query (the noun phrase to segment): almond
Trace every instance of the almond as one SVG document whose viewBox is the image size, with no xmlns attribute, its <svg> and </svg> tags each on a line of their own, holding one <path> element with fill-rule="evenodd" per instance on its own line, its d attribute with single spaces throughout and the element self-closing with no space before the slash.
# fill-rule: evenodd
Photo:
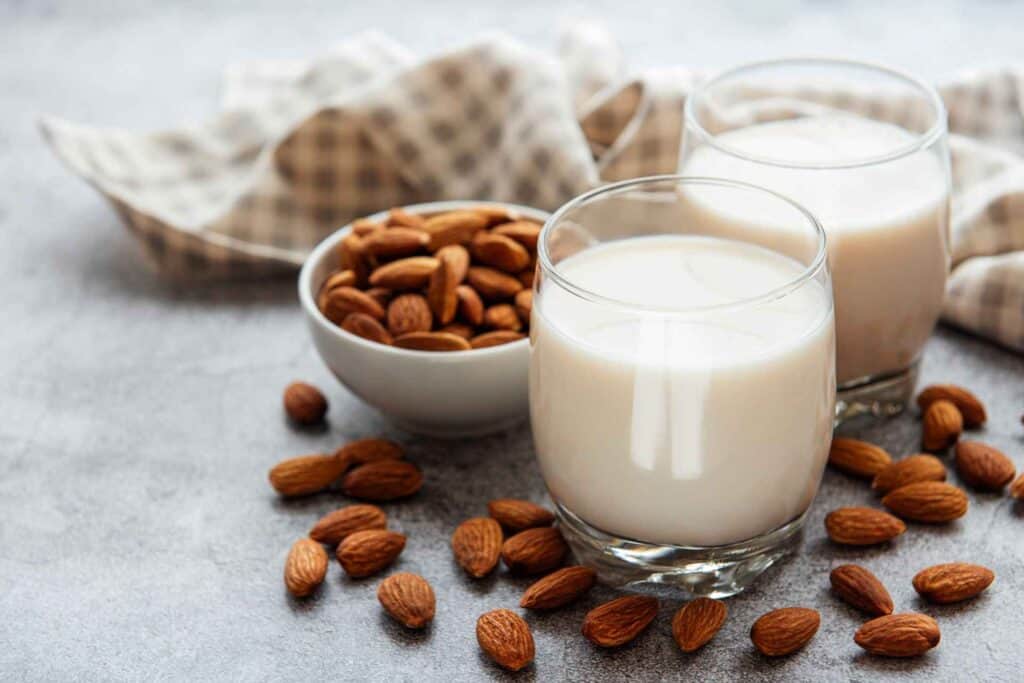
<svg viewBox="0 0 1024 683">
<path fill-rule="evenodd" d="M 401 336 L 394 339 L 393 344 L 398 347 L 412 350 L 427 351 L 464 351 L 472 348 L 469 342 L 463 338 L 456 335 L 444 332 L 413 332 Z"/>
<path fill-rule="evenodd" d="M 426 299 L 419 294 L 407 293 L 397 297 L 390 302 L 387 309 L 387 323 L 389 332 L 396 337 L 415 332 L 428 332 L 433 324 L 433 318 L 430 307 Z"/>
<path fill-rule="evenodd" d="M 518 671 L 529 665 L 535 657 L 535 647 L 533 637 L 528 625 L 520 616 L 507 609 L 497 609 L 479 616 L 476 626 L 476 635 L 478 643 L 483 652 L 502 668 L 512 671 Z"/>
<path fill-rule="evenodd" d="M 428 246 L 429 250 L 433 252 L 445 246 L 456 244 L 467 243 L 477 231 L 485 228 L 488 222 L 480 213 L 465 210 L 447 212 L 430 217 L 425 222 L 422 228 L 429 236 L 430 240 Z"/>
<path fill-rule="evenodd" d="M 924 413 L 922 425 L 922 446 L 925 451 L 940 451 L 950 446 L 956 442 L 962 432 L 963 426 L 962 416 L 955 404 L 949 401 L 941 399 L 929 404 Z"/>
<path fill-rule="evenodd" d="M 475 349 L 481 349 L 513 342 L 525 338 L 523 334 L 509 330 L 497 330 L 472 337 L 469 341 L 471 347 Z"/>
<path fill-rule="evenodd" d="M 336 456 L 344 460 L 346 469 L 376 461 L 387 460 L 400 460 L 405 456 L 402 446 L 392 441 L 378 438 L 364 438 L 347 443 L 335 452 Z"/>
<path fill-rule="evenodd" d="M 517 278 L 492 268 L 476 266 L 471 266 L 467 273 L 467 281 L 483 299 L 494 300 L 509 299 L 523 289 L 523 285 Z"/>
<path fill-rule="evenodd" d="M 932 618 L 922 614 L 906 613 L 879 617 L 864 624 L 857 631 L 854 639 L 857 644 L 871 654 L 894 657 L 909 657 L 921 655 L 939 644 L 940 634 L 938 625 Z"/>
<path fill-rule="evenodd" d="M 820 615 L 816 610 L 798 607 L 789 607 L 774 610 L 763 615 L 753 624 L 750 633 L 751 640 L 757 649 L 766 656 L 782 656 L 790 654 L 798 650 L 808 643 L 816 633 L 820 625 Z"/>
<path fill-rule="evenodd" d="M 502 532 L 499 524 L 491 518 L 474 518 L 465 521 L 457 527 L 451 538 L 451 544 L 456 561 L 470 575 L 475 578 L 480 578 L 490 573 L 497 565 L 500 559 L 503 540 Z"/>
<path fill-rule="evenodd" d="M 891 456 L 881 447 L 856 439 L 841 437 L 835 437 L 832 441 L 829 454 L 828 463 L 832 466 L 852 476 L 869 479 L 875 476 L 892 462 Z"/>
<path fill-rule="evenodd" d="M 390 227 L 400 226 L 398 227 L 422 228 L 426 221 L 424 217 L 417 214 L 413 214 L 399 207 L 390 209 L 386 224 Z"/>
<path fill-rule="evenodd" d="M 284 581 L 287 589 L 294 597 L 305 597 L 312 593 L 323 581 L 327 572 L 328 558 L 325 550 L 320 544 L 308 538 L 304 538 L 295 542 L 291 548 L 286 560 L 284 572 Z"/>
<path fill-rule="evenodd" d="M 430 239 L 423 231 L 405 227 L 394 227 L 386 230 L 379 230 L 368 235 L 364 239 L 364 247 L 367 253 L 382 259 L 389 259 L 415 255 L 426 247 Z"/>
<path fill-rule="evenodd" d="M 957 444 L 955 460 L 958 473 L 965 483 L 976 489 L 987 491 L 1000 491 L 1013 480 L 1015 469 L 1013 462 L 1004 454 L 1000 451 L 983 443 L 975 441 L 965 441 Z"/>
<path fill-rule="evenodd" d="M 944 482 L 925 481 L 913 483 L 891 491 L 882 500 L 882 504 L 902 518 L 920 522 L 941 523 L 952 521 L 964 515 L 968 508 L 968 500 L 966 495 L 961 489 Z"/>
<path fill-rule="evenodd" d="M 464 320 L 472 325 L 481 325 L 483 321 L 484 306 L 480 297 L 475 290 L 466 285 L 459 285 L 456 289 L 456 294 L 458 301 L 458 313 Z"/>
<path fill-rule="evenodd" d="M 472 210 L 480 215 L 486 220 L 488 225 L 495 225 L 505 223 L 514 220 L 518 215 L 501 206 L 475 206 Z"/>
<path fill-rule="evenodd" d="M 449 245 L 438 250 L 434 255 L 439 260 L 447 263 L 452 269 L 456 285 L 461 284 L 467 274 L 470 262 L 470 255 L 466 248 L 460 245 Z"/>
<path fill-rule="evenodd" d="M 683 605 L 674 616 L 672 623 L 673 638 L 681 650 L 688 653 L 698 650 L 711 640 L 724 624 L 727 616 L 727 608 L 724 602 L 706 597 L 699 597 Z"/>
<path fill-rule="evenodd" d="M 926 411 L 929 405 L 938 400 L 946 400 L 952 402 L 959 410 L 963 419 L 964 427 L 973 428 L 984 424 L 986 420 L 986 409 L 980 400 L 969 391 L 959 386 L 946 384 L 947 385 L 933 385 L 924 389 L 917 397 L 917 403 L 922 412 Z"/>
<path fill-rule="evenodd" d="M 520 603 L 521 607 L 535 610 L 554 609 L 566 605 L 580 597 L 592 588 L 596 581 L 596 572 L 590 568 L 579 566 L 572 566 L 560 569 L 540 579 L 527 588 L 522 597 Z"/>
<path fill-rule="evenodd" d="M 365 294 L 379 304 L 382 309 L 386 309 L 392 298 L 393 292 L 387 288 L 379 287 L 375 287 L 366 290 Z"/>
<path fill-rule="evenodd" d="M 309 536 L 315 541 L 329 545 L 337 545 L 346 537 L 354 532 L 371 529 L 385 529 L 387 525 L 387 515 L 377 506 L 366 504 L 356 504 L 339 509 L 326 515 L 319 520 L 310 531 Z"/>
<path fill-rule="evenodd" d="M 560 565 L 568 551 L 568 547 L 557 529 L 548 527 L 526 529 L 506 540 L 502 547 L 501 555 L 504 562 L 511 571 L 523 574 L 539 574 L 552 570 Z"/>
<path fill-rule="evenodd" d="M 657 615 L 659 607 L 657 600 L 653 597 L 632 595 L 615 599 L 600 605 L 589 611 L 584 618 L 582 633 L 589 640 L 600 647 L 617 647 L 632 641 L 644 630 L 648 627 Z"/>
<path fill-rule="evenodd" d="M 268 475 L 269 480 L 274 489 L 280 494 L 287 497 L 306 495 L 318 492 L 328 487 L 343 474 L 347 464 L 333 455 L 315 454 L 291 458 L 280 462 L 271 469 Z"/>
<path fill-rule="evenodd" d="M 390 616 L 407 628 L 423 628 L 433 620 L 435 614 L 436 600 L 431 586 L 424 578 L 416 574 L 401 572 L 385 578 L 378 587 L 377 596 L 382 606 Z"/>
<path fill-rule="evenodd" d="M 356 285 L 365 286 L 368 281 L 370 267 L 365 250 L 365 246 L 362 239 L 359 235 L 353 233 L 345 236 L 340 242 L 338 248 L 339 262 L 342 269 L 352 271 L 356 277 Z"/>
<path fill-rule="evenodd" d="M 393 261 L 382 266 L 373 271 L 369 278 L 370 284 L 376 287 L 385 287 L 393 290 L 414 289 L 425 287 L 428 283 L 431 275 L 439 266 L 439 262 L 436 258 L 428 256 L 414 256 Z"/>
<path fill-rule="evenodd" d="M 519 220 L 498 225 L 492 229 L 493 234 L 507 237 L 512 239 L 521 244 L 528 249 L 532 250 L 536 249 L 541 228 L 539 224 L 526 220 Z"/>
<path fill-rule="evenodd" d="M 525 289 L 530 289 L 533 287 L 536 273 L 536 267 L 531 267 L 516 275 Z"/>
<path fill-rule="evenodd" d="M 484 312 L 484 324 L 491 328 L 501 330 L 506 330 L 517 332 L 521 329 L 522 325 L 516 310 L 512 305 L 506 304 L 499 304 L 488 307 Z"/>
<path fill-rule="evenodd" d="M 385 315 L 384 309 L 379 303 L 364 292 L 353 287 L 338 287 L 327 293 L 323 303 L 322 313 L 333 323 L 340 325 L 350 313 L 362 313 L 378 320 L 383 320 Z"/>
<path fill-rule="evenodd" d="M 363 237 L 375 231 L 382 229 L 384 226 L 380 223 L 367 218 L 359 218 L 352 222 L 352 233 L 360 237 Z"/>
<path fill-rule="evenodd" d="M 469 341 L 474 335 L 475 331 L 471 326 L 461 323 L 450 323 L 439 330 L 439 331 L 458 336 Z"/>
<path fill-rule="evenodd" d="M 405 547 L 406 538 L 403 534 L 383 529 L 372 529 L 354 532 L 341 541 L 336 550 L 337 559 L 346 573 L 353 578 L 363 578 L 377 573 L 393 563 Z"/>
<path fill-rule="evenodd" d="M 342 481 L 342 488 L 346 495 L 356 498 L 375 501 L 388 501 L 410 496 L 419 491 L 423 482 L 422 472 L 411 463 L 401 460 L 382 460 L 357 467 L 349 472 Z"/>
<path fill-rule="evenodd" d="M 454 319 L 458 305 L 458 298 L 456 294 L 456 289 L 468 268 L 468 258 L 465 254 L 465 249 L 458 245 L 451 245 L 438 251 L 437 256 L 440 265 L 432 274 L 429 282 L 427 295 L 430 308 L 441 324 L 447 324 Z"/>
<path fill-rule="evenodd" d="M 351 313 L 344 318 L 341 328 L 350 333 L 355 335 L 380 344 L 390 345 L 393 339 L 391 335 L 385 327 L 375 319 L 363 313 Z"/>
<path fill-rule="evenodd" d="M 473 257 L 476 261 L 512 274 L 516 273 L 527 267 L 530 261 L 530 256 L 525 247 L 509 237 L 485 232 L 478 232 L 474 237 L 471 243 L 471 249 Z"/>
<path fill-rule="evenodd" d="M 517 313 L 524 324 L 529 324 L 532 310 L 532 298 L 533 292 L 529 289 L 525 289 L 516 294 L 514 298 L 514 304 Z"/>
<path fill-rule="evenodd" d="M 830 580 L 832 591 L 842 600 L 851 606 L 872 616 L 879 616 L 891 614 L 894 607 L 892 599 L 888 591 L 872 572 L 861 566 L 852 564 L 838 566 L 830 572 Z"/>
<path fill-rule="evenodd" d="M 496 499 L 488 502 L 488 514 L 506 528 L 515 531 L 536 527 L 550 526 L 555 520 L 554 514 L 547 509 L 529 501 L 518 499 Z"/>
<path fill-rule="evenodd" d="M 1017 478 L 1017 479 L 1012 482 L 1009 488 L 1009 495 L 1017 500 L 1024 499 L 1024 473 Z"/>
<path fill-rule="evenodd" d="M 917 593 L 930 602 L 938 604 L 948 604 L 962 601 L 976 596 L 988 588 L 994 580 L 995 576 L 991 570 L 981 565 L 957 562 L 928 567 L 914 576 L 912 584 Z"/>
<path fill-rule="evenodd" d="M 905 485 L 921 481 L 944 481 L 947 475 L 945 466 L 938 458 L 927 454 L 914 454 L 906 457 L 888 466 L 879 473 L 872 482 L 872 488 L 877 491 L 885 493 Z"/>
<path fill-rule="evenodd" d="M 283 402 L 286 413 L 294 421 L 300 424 L 307 425 L 318 423 L 323 419 L 328 407 L 327 400 L 319 389 L 309 384 L 296 381 L 288 385 L 284 391 Z"/>
<path fill-rule="evenodd" d="M 325 281 L 321 288 L 321 293 L 325 293 L 335 288 L 343 286 L 353 286 L 357 284 L 357 279 L 355 273 L 351 270 L 339 270 L 331 274 Z"/>
<path fill-rule="evenodd" d="M 825 527 L 830 539 L 839 544 L 861 546 L 878 544 L 891 540 L 905 532 L 906 526 L 903 521 L 883 511 L 864 507 L 847 507 L 832 511 L 825 517 Z"/>
</svg>

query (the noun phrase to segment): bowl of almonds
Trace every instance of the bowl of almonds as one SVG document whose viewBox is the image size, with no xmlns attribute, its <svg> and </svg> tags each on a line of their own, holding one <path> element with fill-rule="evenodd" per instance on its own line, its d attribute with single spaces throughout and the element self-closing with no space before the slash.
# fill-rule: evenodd
<svg viewBox="0 0 1024 683">
<path fill-rule="evenodd" d="M 316 348 L 329 369 L 351 391 L 409 432 L 451 438 L 475 436 L 504 429 L 524 419 L 527 413 L 528 340 L 537 239 L 547 213 L 532 208 L 489 202 L 458 201 L 427 203 L 391 209 L 355 221 L 323 240 L 307 258 L 299 278 L 299 296 Z"/>
</svg>

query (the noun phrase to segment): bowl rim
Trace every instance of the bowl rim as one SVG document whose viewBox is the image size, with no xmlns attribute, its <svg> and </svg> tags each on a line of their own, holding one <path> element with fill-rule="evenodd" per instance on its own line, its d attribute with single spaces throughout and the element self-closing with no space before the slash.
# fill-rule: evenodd
<svg viewBox="0 0 1024 683">
<path fill-rule="evenodd" d="M 378 352 L 413 358 L 429 358 L 446 363 L 452 363 L 512 352 L 529 343 L 529 337 L 513 342 L 486 348 L 447 352 L 427 351 L 400 348 L 367 340 L 345 330 L 328 320 L 321 312 L 316 304 L 311 285 L 314 271 L 341 239 L 351 231 L 353 220 L 324 237 L 313 249 L 303 262 L 298 279 L 298 292 L 301 306 L 308 317 L 320 327 L 326 329 L 333 338 Z M 445 200 L 407 205 L 400 207 L 414 214 L 448 211 L 485 206 L 499 206 L 516 211 L 525 217 L 546 223 L 551 213 L 535 208 L 507 202 L 478 200 Z M 389 214 L 390 208 L 364 217 L 370 220 L 382 220 Z"/>
</svg>

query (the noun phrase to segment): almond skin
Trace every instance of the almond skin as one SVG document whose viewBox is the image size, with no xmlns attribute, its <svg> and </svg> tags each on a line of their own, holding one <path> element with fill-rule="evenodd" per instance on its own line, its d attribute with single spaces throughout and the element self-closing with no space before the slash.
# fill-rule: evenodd
<svg viewBox="0 0 1024 683">
<path fill-rule="evenodd" d="M 836 567 L 830 574 L 830 581 L 833 593 L 846 603 L 855 608 L 871 616 L 881 616 L 893 613 L 894 606 L 891 596 L 885 587 L 875 575 L 865 568 L 858 565 L 849 564 Z"/>
<path fill-rule="evenodd" d="M 596 582 L 596 572 L 590 568 L 579 566 L 573 566 L 560 569 L 538 580 L 525 590 L 519 605 L 524 608 L 538 610 L 554 609 L 569 604 L 590 590 Z"/>
<path fill-rule="evenodd" d="M 498 304 L 488 307 L 484 312 L 484 324 L 488 327 L 499 330 L 506 330 L 517 332 L 522 328 L 522 323 L 514 306 L 507 304 Z"/>
<path fill-rule="evenodd" d="M 750 636 L 755 647 L 764 655 L 773 657 L 791 654 L 806 645 L 816 633 L 820 625 L 820 615 L 816 610 L 798 607 L 790 607 L 773 610 L 761 616 L 752 626 Z"/>
<path fill-rule="evenodd" d="M 872 489 L 884 493 L 888 492 L 911 483 L 922 481 L 945 481 L 947 474 L 945 466 L 938 458 L 927 454 L 913 454 L 893 463 L 878 473 L 872 482 Z"/>
<path fill-rule="evenodd" d="M 533 637 L 528 625 L 520 616 L 507 609 L 497 609 L 479 616 L 476 626 L 476 635 L 479 646 L 496 664 L 509 671 L 518 671 L 529 665 L 535 658 L 535 647 Z"/>
<path fill-rule="evenodd" d="M 319 423 L 324 417 L 328 408 L 328 403 L 322 392 L 314 386 L 307 383 L 296 381 L 286 387 L 283 397 L 283 404 L 288 417 L 299 424 L 308 425 Z"/>
<path fill-rule="evenodd" d="M 516 573 L 531 575 L 544 573 L 560 566 L 569 549 L 558 530 L 551 527 L 541 527 L 524 530 L 504 541 L 501 553 L 503 561 L 510 570 Z"/>
<path fill-rule="evenodd" d="M 399 460 L 382 460 L 357 467 L 346 474 L 342 482 L 342 489 L 346 495 L 355 498 L 373 501 L 389 501 L 414 495 L 422 487 L 423 477 L 419 469 L 410 462 Z"/>
<path fill-rule="evenodd" d="M 963 431 L 963 422 L 961 414 L 955 404 L 943 399 L 932 402 L 925 410 L 922 423 L 922 448 L 927 451 L 941 451 L 955 443 Z"/>
<path fill-rule="evenodd" d="M 471 325 L 481 325 L 483 321 L 484 306 L 480 297 L 474 289 L 467 285 L 459 285 L 456 289 L 456 295 L 458 300 L 458 304 L 457 308 L 459 316 Z"/>
<path fill-rule="evenodd" d="M 367 218 L 359 218 L 352 222 L 352 233 L 360 237 L 364 237 L 367 235 L 384 227 L 382 224 Z"/>
<path fill-rule="evenodd" d="M 395 207 L 390 210 L 386 223 L 388 227 L 394 227 L 398 226 L 403 227 L 420 228 L 425 224 L 426 220 L 423 216 L 411 213 L 400 207 Z"/>
<path fill-rule="evenodd" d="M 401 460 L 404 456 L 404 451 L 401 445 L 393 441 L 377 438 L 364 438 L 347 443 L 336 451 L 335 455 L 345 462 L 346 469 L 353 467 L 383 460 Z"/>
<path fill-rule="evenodd" d="M 500 525 L 492 518 L 472 518 L 464 522 L 457 527 L 451 538 L 451 546 L 457 562 L 471 577 L 480 578 L 494 570 L 500 560 L 503 537 Z"/>
<path fill-rule="evenodd" d="M 524 289 L 515 295 L 514 300 L 515 310 L 524 324 L 529 324 L 532 310 L 532 290 L 528 289 Z"/>
<path fill-rule="evenodd" d="M 938 645 L 941 637 L 938 625 L 932 618 L 922 614 L 906 613 L 882 616 L 867 622 L 859 628 L 854 637 L 855 643 L 871 654 L 894 657 L 909 657 L 921 655 Z"/>
<path fill-rule="evenodd" d="M 595 607 L 586 614 L 582 628 L 583 636 L 600 647 L 617 647 L 632 641 L 649 626 L 657 615 L 659 607 L 657 600 L 652 597 L 635 595 L 618 598 Z"/>
<path fill-rule="evenodd" d="M 379 321 L 384 319 L 385 315 L 384 308 L 373 298 L 364 292 L 353 287 L 338 287 L 328 292 L 323 302 L 322 313 L 333 323 L 340 325 L 350 313 L 362 313 Z"/>
<path fill-rule="evenodd" d="M 528 266 L 530 261 L 530 256 L 525 247 L 516 241 L 504 235 L 485 232 L 479 232 L 474 237 L 471 243 L 471 250 L 475 261 L 511 274 L 515 274 Z"/>
<path fill-rule="evenodd" d="M 937 400 L 946 400 L 952 402 L 959 410 L 963 418 L 964 427 L 975 428 L 985 423 L 987 418 L 985 406 L 973 393 L 961 387 L 954 385 L 945 384 L 926 387 L 917 397 L 917 403 L 922 412 L 926 411 L 929 405 Z"/>
<path fill-rule="evenodd" d="M 336 556 L 345 572 L 352 578 L 363 578 L 377 573 L 393 563 L 405 547 L 406 537 L 401 533 L 380 529 L 373 529 L 354 532 L 345 538 L 337 547 Z"/>
<path fill-rule="evenodd" d="M 470 264 L 470 255 L 468 250 L 464 247 L 460 245 L 449 245 L 438 250 L 434 255 L 443 263 L 447 263 L 451 268 L 456 285 L 461 284 L 465 278 Z"/>
<path fill-rule="evenodd" d="M 518 341 L 525 338 L 523 334 L 509 330 L 497 330 L 490 332 L 472 337 L 469 342 L 473 349 L 482 349 Z"/>
<path fill-rule="evenodd" d="M 377 230 L 367 235 L 363 241 L 366 252 L 379 259 L 387 259 L 411 256 L 423 250 L 429 242 L 429 238 L 423 231 L 405 227 L 393 227 L 387 230 Z"/>
<path fill-rule="evenodd" d="M 967 511 L 969 503 L 966 495 L 961 489 L 944 482 L 927 481 L 910 484 L 899 488 L 889 493 L 882 499 L 882 503 L 894 513 L 902 518 L 920 522 L 935 523 L 949 522 L 963 516 Z"/>
<path fill-rule="evenodd" d="M 341 240 L 338 250 L 340 266 L 344 270 L 351 270 L 356 276 L 355 286 L 364 286 L 368 283 L 369 265 L 362 237 L 353 233 L 346 236 Z"/>
<path fill-rule="evenodd" d="M 468 341 L 474 336 L 475 330 L 470 326 L 466 324 L 456 322 L 446 325 L 438 331 L 455 335 L 467 340 Z"/>
<path fill-rule="evenodd" d="M 523 285 L 517 278 L 492 268 L 477 266 L 470 266 L 467 275 L 467 282 L 483 299 L 496 300 L 509 299 L 523 289 Z"/>
<path fill-rule="evenodd" d="M 913 580 L 913 587 L 924 599 L 936 604 L 949 604 L 973 598 L 988 588 L 994 580 L 995 576 L 991 570 L 981 565 L 957 562 L 931 566 L 916 574 Z"/>
<path fill-rule="evenodd" d="M 839 544 L 861 546 L 879 544 L 893 539 L 905 532 L 906 526 L 903 521 L 883 511 L 864 507 L 850 507 L 838 509 L 829 513 L 825 519 L 826 530 L 831 540 Z"/>
<path fill-rule="evenodd" d="M 423 628 L 434 619 L 436 604 L 435 594 L 430 585 L 422 576 L 403 572 L 394 574 L 384 579 L 378 587 L 377 596 L 382 606 L 390 616 L 407 628 L 416 629 Z"/>
<path fill-rule="evenodd" d="M 370 284 L 375 287 L 385 287 L 393 290 L 418 289 L 426 286 L 434 270 L 439 267 L 439 261 L 435 258 L 427 256 L 414 256 L 393 261 L 377 268 L 371 274 L 369 278 Z"/>
<path fill-rule="evenodd" d="M 532 250 L 536 249 L 541 227 L 539 224 L 529 221 L 521 220 L 502 224 L 497 226 L 492 229 L 492 233 L 496 235 L 500 235 L 508 237 L 518 242 L 528 249 Z"/>
<path fill-rule="evenodd" d="M 506 528 L 515 531 L 536 527 L 550 526 L 555 520 L 554 514 L 547 509 L 529 501 L 517 499 L 498 499 L 488 502 L 488 514 Z"/>
<path fill-rule="evenodd" d="M 307 495 L 318 492 L 328 487 L 342 475 L 347 465 L 339 458 L 333 455 L 315 454 L 291 458 L 280 462 L 269 471 L 268 478 L 272 486 L 280 495 L 288 497 Z"/>
<path fill-rule="evenodd" d="M 466 351 L 473 348 L 467 340 L 454 334 L 443 332 L 413 332 L 395 338 L 393 342 L 394 346 L 412 350 L 438 352 Z"/>
<path fill-rule="evenodd" d="M 296 541 L 289 553 L 285 563 L 284 580 L 287 589 L 294 597 L 305 597 L 312 593 L 323 581 L 327 572 L 328 558 L 326 552 L 320 544 L 307 538 Z"/>
<path fill-rule="evenodd" d="M 442 325 L 450 323 L 456 315 L 458 304 L 456 289 L 468 268 L 468 257 L 464 248 L 458 245 L 451 245 L 438 251 L 437 256 L 440 265 L 432 274 L 428 284 L 427 299 L 431 311 Z"/>
<path fill-rule="evenodd" d="M 1009 488 L 1009 495 L 1017 500 L 1024 499 L 1024 473 L 1017 478 L 1017 479 L 1012 482 Z"/>
<path fill-rule="evenodd" d="M 891 456 L 881 447 L 856 439 L 841 437 L 834 437 L 831 445 L 828 460 L 829 465 L 852 476 L 869 479 L 874 477 L 892 462 Z"/>
<path fill-rule="evenodd" d="M 957 443 L 955 461 L 959 476 L 968 485 L 976 489 L 986 491 L 1000 491 L 1013 480 L 1015 473 L 1014 464 L 1007 456 L 997 449 L 977 441 L 966 441 Z"/>
<path fill-rule="evenodd" d="M 476 232 L 486 227 L 488 223 L 487 219 L 478 212 L 466 210 L 456 210 L 429 217 L 421 228 L 429 235 L 428 249 L 433 252 L 452 244 L 461 244 L 468 243 Z"/>
<path fill-rule="evenodd" d="M 335 288 L 343 286 L 354 286 L 357 281 L 355 273 L 350 270 L 340 270 L 333 273 L 326 279 L 321 288 L 321 294 L 325 293 Z"/>
<path fill-rule="evenodd" d="M 724 602 L 706 597 L 699 597 L 689 602 L 680 608 L 675 615 L 672 622 L 672 631 L 674 640 L 683 652 L 691 653 L 701 648 L 714 637 L 721 628 L 726 620 L 728 611 Z"/>
<path fill-rule="evenodd" d="M 395 337 L 415 332 L 429 332 L 433 324 L 433 318 L 430 306 L 423 296 L 413 293 L 407 293 L 394 298 L 389 304 L 387 310 L 387 324 L 389 332 Z"/>
<path fill-rule="evenodd" d="M 372 529 L 385 529 L 387 525 L 387 515 L 377 506 L 366 504 L 357 504 L 348 506 L 327 514 L 318 521 L 310 531 L 310 538 L 320 543 L 331 545 L 337 545 L 345 538 L 355 532 Z"/>
<path fill-rule="evenodd" d="M 340 326 L 343 330 L 355 335 L 377 343 L 388 345 L 392 344 L 392 336 L 384 326 L 374 318 L 362 313 L 350 313 L 342 322 Z"/>
</svg>

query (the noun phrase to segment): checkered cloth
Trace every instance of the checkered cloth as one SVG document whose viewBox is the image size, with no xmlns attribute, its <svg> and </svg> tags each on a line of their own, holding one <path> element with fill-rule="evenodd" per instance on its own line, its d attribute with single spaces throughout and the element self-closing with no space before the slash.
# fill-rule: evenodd
<svg viewBox="0 0 1024 683">
<path fill-rule="evenodd" d="M 314 63 L 251 63 L 228 68 L 221 113 L 204 125 L 146 134 L 84 126 L 50 117 L 40 122 L 43 134 L 61 160 L 105 195 L 140 239 L 150 260 L 165 274 L 187 278 L 257 276 L 296 269 L 314 244 L 349 219 L 395 205 L 441 199 L 484 199 L 516 202 L 550 210 L 600 183 L 678 169 L 684 98 L 696 82 L 696 73 L 685 69 L 655 69 L 627 79 L 620 50 L 603 29 L 584 24 L 564 35 L 556 59 L 501 36 L 486 36 L 468 46 L 422 61 L 379 34 L 360 35 Z M 1024 91 L 1020 71 L 1006 69 L 965 74 L 940 88 L 949 111 L 954 182 L 953 265 L 944 319 L 1018 350 L 1024 350 L 1024 160 Z M 852 101 L 876 118 L 899 118 L 905 107 L 860 94 Z"/>
</svg>

